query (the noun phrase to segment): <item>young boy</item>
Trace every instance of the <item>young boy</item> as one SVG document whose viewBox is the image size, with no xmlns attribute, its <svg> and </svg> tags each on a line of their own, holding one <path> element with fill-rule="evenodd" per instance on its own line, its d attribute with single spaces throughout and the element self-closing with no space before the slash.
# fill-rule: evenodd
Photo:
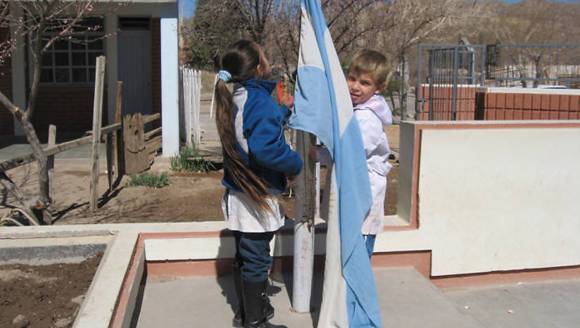
<svg viewBox="0 0 580 328">
<path fill-rule="evenodd" d="M 362 231 L 370 258 L 373 252 L 376 235 L 383 230 L 384 205 L 387 186 L 387 175 L 392 166 L 388 162 L 390 150 L 386 135 L 383 130 L 383 125 L 392 125 L 392 116 L 390 108 L 383 97 L 379 92 L 384 88 L 388 73 L 386 57 L 374 50 L 364 49 L 355 54 L 349 66 L 347 80 L 350 94 L 354 109 L 354 114 L 359 124 L 365 150 L 372 195 L 372 206 L 362 226 Z"/>
</svg>

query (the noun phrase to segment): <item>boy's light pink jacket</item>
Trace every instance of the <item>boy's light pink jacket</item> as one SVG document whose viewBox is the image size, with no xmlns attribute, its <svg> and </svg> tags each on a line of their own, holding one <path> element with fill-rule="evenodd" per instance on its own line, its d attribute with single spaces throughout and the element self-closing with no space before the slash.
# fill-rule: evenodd
<svg viewBox="0 0 580 328">
<path fill-rule="evenodd" d="M 392 124 L 392 114 L 390 109 L 384 98 L 379 95 L 373 95 L 369 100 L 354 107 L 354 113 L 360 128 L 366 154 L 367 162 L 369 169 L 379 174 L 384 176 L 388 173 L 390 166 L 387 161 L 390 153 L 388 141 L 383 129 L 383 125 L 388 125 Z"/>
<path fill-rule="evenodd" d="M 370 211 L 364 222 L 361 230 L 362 234 L 369 235 L 375 235 L 381 232 L 383 228 L 384 208 L 384 204 L 387 187 L 387 180 L 386 176 L 392 167 L 388 162 L 388 158 L 390 151 L 386 135 L 383 131 L 383 125 L 388 125 L 392 124 L 392 116 L 390 108 L 382 96 L 378 95 L 374 95 L 366 102 L 355 106 L 354 110 L 354 114 L 359 124 L 365 150 L 372 195 L 373 199 Z M 324 220 L 328 218 L 328 192 L 324 192 L 323 196 L 321 210 L 321 216 Z M 319 152 L 320 162 L 324 165 L 330 165 L 332 161 L 329 151 L 325 149 Z M 330 173 L 327 173 L 326 186 L 330 181 Z"/>
<path fill-rule="evenodd" d="M 390 109 L 384 98 L 379 95 L 375 95 L 365 102 L 354 107 L 354 114 L 359 124 L 366 154 L 371 191 L 373 199 L 370 211 L 363 224 L 361 233 L 367 235 L 375 235 L 379 233 L 383 230 L 383 220 L 385 213 L 384 205 L 387 188 L 387 175 L 392 166 L 388 163 L 388 158 L 390 150 L 386 134 L 384 133 L 383 126 L 392 124 L 392 114 Z"/>
</svg>

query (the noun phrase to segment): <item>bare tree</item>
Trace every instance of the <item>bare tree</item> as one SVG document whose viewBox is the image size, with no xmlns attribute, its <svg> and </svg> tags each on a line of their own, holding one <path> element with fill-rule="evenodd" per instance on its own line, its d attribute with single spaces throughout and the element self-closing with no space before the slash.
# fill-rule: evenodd
<svg viewBox="0 0 580 328">
<path fill-rule="evenodd" d="M 472 24 L 480 19 L 484 12 L 482 6 L 477 1 L 457 0 L 394 0 L 384 5 L 382 13 L 377 18 L 385 22 L 386 28 L 379 33 L 379 49 L 388 54 L 393 70 L 397 70 L 401 76 L 399 96 L 399 106 L 404 116 L 407 105 L 407 93 L 409 89 L 409 60 L 410 50 L 415 48 L 420 43 L 429 40 L 443 40 L 455 37 L 455 41 L 461 36 L 460 32 L 462 26 L 468 22 Z"/>
<path fill-rule="evenodd" d="M 43 212 L 45 221 L 51 221 L 47 210 L 51 203 L 49 194 L 47 158 L 31 120 L 35 112 L 41 78 L 41 61 L 43 54 L 47 52 L 56 41 L 64 39 L 70 40 L 80 33 L 92 31 L 103 27 L 85 24 L 84 18 L 94 13 L 94 0 L 48 0 L 20 1 L 10 0 L 0 2 L 0 29 L 10 29 L 11 33 L 7 39 L 0 41 L 0 62 L 3 62 L 12 55 L 13 51 L 18 47 L 27 47 L 31 62 L 30 64 L 31 78 L 27 96 L 27 102 L 25 108 L 19 107 L 0 91 L 0 104 L 9 111 L 21 126 L 32 149 L 38 168 L 39 191 L 37 200 L 28 202 Z M 4 184 L 9 182 L 4 179 Z"/>
<path fill-rule="evenodd" d="M 276 0 L 236 0 L 239 7 L 242 19 L 246 28 L 250 34 L 253 40 L 259 44 L 264 45 L 269 33 L 271 32 L 270 27 L 272 14 L 275 9 Z"/>
<path fill-rule="evenodd" d="M 377 0 L 323 0 L 322 5 L 328 27 L 339 56 L 344 59 L 360 46 L 366 38 L 386 27 L 383 22 L 375 18 L 376 8 L 382 8 L 383 1 Z M 297 62 L 299 47 L 300 19 L 300 4 L 290 2 L 277 8 L 274 18 L 276 29 L 272 36 L 275 49 L 275 58 L 279 58 L 285 67 L 286 71 L 290 72 Z"/>
<path fill-rule="evenodd" d="M 185 57 L 185 62 L 198 68 L 213 69 L 215 57 L 224 50 L 227 46 L 241 37 L 246 33 L 244 23 L 240 13 L 237 0 L 224 0 L 220 1 L 208 0 L 199 0 L 195 11 L 195 15 L 182 23 L 181 34 L 183 41 L 183 50 Z"/>
<path fill-rule="evenodd" d="M 580 6 L 576 4 L 559 3 L 545 0 L 526 0 L 515 4 L 495 3 L 495 14 L 488 21 L 486 25 L 486 32 L 495 43 L 538 45 L 537 47 L 529 46 L 522 48 L 503 49 L 502 57 L 509 59 L 511 65 L 515 65 L 522 79 L 521 83 L 525 86 L 528 78 L 533 78 L 535 88 L 542 79 L 548 77 L 544 67 L 557 56 L 562 60 L 566 60 L 566 54 L 556 47 L 543 47 L 542 45 L 566 44 L 575 43 L 580 39 L 580 26 L 578 22 L 580 18 Z M 533 73 L 528 72 L 527 65 L 533 67 Z"/>
</svg>

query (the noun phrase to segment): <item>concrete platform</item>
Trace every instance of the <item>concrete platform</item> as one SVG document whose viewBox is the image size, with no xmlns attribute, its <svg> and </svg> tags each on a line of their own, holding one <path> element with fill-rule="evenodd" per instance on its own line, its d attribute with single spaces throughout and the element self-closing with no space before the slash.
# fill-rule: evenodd
<svg viewBox="0 0 580 328">
<path fill-rule="evenodd" d="M 551 327 L 565 328 L 580 327 L 580 280 L 559 281 L 536 283 L 521 283 L 514 285 L 485 288 L 473 288 L 461 290 L 451 290 L 444 293 L 449 300 L 453 301 L 461 312 L 469 315 L 476 319 L 482 326 L 492 328 L 547 328 Z"/>
<path fill-rule="evenodd" d="M 160 281 L 150 280 L 146 282 L 140 313 L 136 327 L 141 328 L 166 327 L 231 327 L 231 320 L 233 316 L 233 308 L 237 302 L 230 275 L 222 278 L 191 278 Z M 434 286 L 413 269 L 408 268 L 375 270 L 377 285 L 379 291 L 384 327 L 442 327 L 486 327 L 479 324 L 469 314 L 463 313 Z M 291 276 L 284 276 L 283 281 L 273 283 L 270 288 L 271 300 L 276 310 L 276 315 L 272 322 L 290 327 L 315 327 L 321 300 L 321 274 L 315 280 L 312 304 L 314 310 L 312 314 L 298 314 L 291 311 Z"/>
</svg>

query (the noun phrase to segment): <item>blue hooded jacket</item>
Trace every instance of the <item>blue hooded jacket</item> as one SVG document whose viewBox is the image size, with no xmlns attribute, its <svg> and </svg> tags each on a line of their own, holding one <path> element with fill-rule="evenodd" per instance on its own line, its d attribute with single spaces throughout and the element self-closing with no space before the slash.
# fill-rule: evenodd
<svg viewBox="0 0 580 328">
<path fill-rule="evenodd" d="M 292 150 L 286 142 L 283 128 L 291 112 L 286 107 L 278 105 L 272 98 L 271 94 L 275 87 L 275 82 L 262 80 L 248 80 L 237 85 L 234 91 L 233 99 L 235 104 L 232 113 L 234 117 L 237 143 L 236 147 L 245 162 L 253 172 L 267 184 L 271 193 L 280 194 L 286 187 L 286 176 L 296 175 L 301 171 L 303 163 L 298 153 Z M 226 188 L 241 191 L 241 190 L 233 181 L 226 165 L 222 182 Z"/>
</svg>

